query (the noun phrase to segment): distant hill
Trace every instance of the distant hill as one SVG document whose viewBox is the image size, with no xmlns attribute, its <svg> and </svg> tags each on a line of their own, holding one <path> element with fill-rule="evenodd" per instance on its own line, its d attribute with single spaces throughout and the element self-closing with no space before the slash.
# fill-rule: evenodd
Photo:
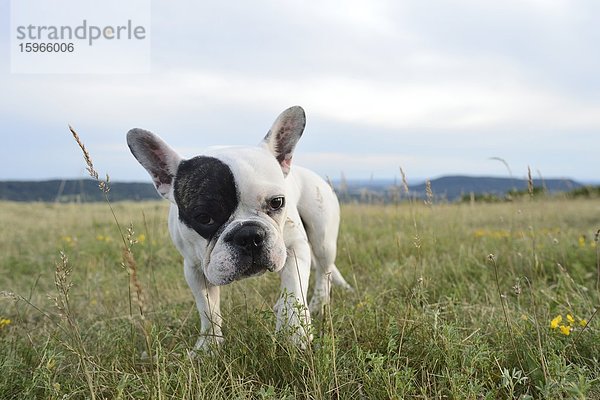
<svg viewBox="0 0 600 400">
<path fill-rule="evenodd" d="M 0 182 L 0 200 L 21 201 L 62 202 L 92 202 L 104 200 L 104 195 L 100 190 L 96 181 L 89 179 L 84 179 L 80 180 L 59 180 L 37 181 L 4 181 Z M 150 183 L 136 183 L 110 182 L 109 200 L 113 201 L 132 200 L 155 200 L 160 198 L 154 186 Z"/>
<path fill-rule="evenodd" d="M 489 177 L 448 176 L 431 180 L 431 186 L 433 191 L 436 196 L 444 197 L 450 200 L 454 200 L 471 193 L 476 194 L 487 194 L 491 195 L 502 196 L 511 191 L 528 191 L 528 181 L 525 179 L 520 179 Z M 575 189 L 582 187 L 583 185 L 571 179 L 533 179 L 534 188 L 541 189 L 550 193 L 565 192 L 569 192 Z M 422 183 L 411 188 L 422 197 L 426 191 L 425 183 Z"/>
<path fill-rule="evenodd" d="M 99 189 L 96 181 L 88 179 L 76 180 L 18 181 L 0 181 L 0 200 L 55 202 L 92 202 L 104 200 L 103 194 Z M 472 193 L 476 195 L 488 195 L 502 197 L 511 191 L 527 191 L 527 180 L 506 178 L 457 176 L 447 176 L 431 180 L 431 186 L 435 199 L 454 201 Z M 344 182 L 332 182 L 341 200 L 347 202 L 391 202 L 406 198 L 401 182 L 390 180 L 378 180 L 356 181 L 349 180 Z M 160 198 L 152 183 L 141 183 L 111 182 L 109 197 L 111 201 L 134 200 L 156 200 Z M 537 190 L 542 189 L 550 193 L 569 192 L 585 186 L 571 179 L 547 179 L 543 181 L 536 179 L 533 183 Z M 409 196 L 413 198 L 426 198 L 426 183 L 409 184 Z"/>
<path fill-rule="evenodd" d="M 528 181 L 523 179 L 488 177 L 446 176 L 430 180 L 431 189 L 436 200 L 442 200 L 455 201 L 472 194 L 478 196 L 488 196 L 502 198 L 509 192 L 523 192 L 528 190 Z M 374 181 L 363 181 L 333 182 L 340 198 L 344 201 L 373 202 L 388 202 L 407 197 L 401 182 L 393 181 L 378 180 Z M 547 179 L 543 180 L 533 179 L 535 191 L 545 191 L 549 193 L 570 192 L 585 186 L 571 179 Z M 416 184 L 409 184 L 409 198 L 426 198 L 426 182 Z"/>
</svg>

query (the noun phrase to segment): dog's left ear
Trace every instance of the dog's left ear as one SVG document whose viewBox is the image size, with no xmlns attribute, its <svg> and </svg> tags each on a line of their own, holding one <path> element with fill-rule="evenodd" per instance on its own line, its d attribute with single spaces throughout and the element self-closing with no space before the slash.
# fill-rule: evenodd
<svg viewBox="0 0 600 400">
<path fill-rule="evenodd" d="M 306 122 L 305 111 L 299 106 L 295 106 L 287 109 L 280 114 L 267 134 L 261 143 L 261 145 L 267 148 L 275 157 L 279 163 L 285 176 L 289 173 L 294 149 L 304 130 Z"/>
<path fill-rule="evenodd" d="M 141 129 L 132 129 L 127 134 L 127 143 L 132 153 L 139 162 L 148 172 L 152 178 L 155 186 L 160 195 L 164 198 L 174 203 L 173 186 L 173 182 L 182 158 L 166 143 L 157 135 L 151 132 Z"/>
</svg>

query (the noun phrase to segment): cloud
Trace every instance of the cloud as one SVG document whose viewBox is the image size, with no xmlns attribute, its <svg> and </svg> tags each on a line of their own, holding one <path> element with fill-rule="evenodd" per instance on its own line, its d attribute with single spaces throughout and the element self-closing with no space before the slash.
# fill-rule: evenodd
<svg viewBox="0 0 600 400">
<path fill-rule="evenodd" d="M 3 110 L 18 114 L 37 112 L 40 118 L 65 117 L 57 108 L 68 109 L 72 115 L 104 125 L 108 122 L 98 110 L 109 109 L 113 121 L 127 122 L 130 115 L 144 115 L 167 119 L 188 119 L 198 110 L 217 105 L 274 112 L 291 104 L 301 104 L 323 118 L 389 129 L 416 129 L 469 130 L 536 125 L 540 128 L 596 128 L 600 123 L 600 99 L 596 96 L 582 96 L 573 83 L 574 79 L 588 80 L 588 87 L 598 84 L 596 69 L 577 79 L 553 65 L 567 63 L 579 73 L 585 64 L 566 56 L 558 63 L 547 62 L 548 51 L 569 53 L 595 49 L 596 44 L 579 34 L 574 22 L 581 21 L 585 8 L 560 1 L 511 1 L 493 5 L 473 1 L 441 2 L 435 7 L 424 6 L 422 2 L 350 1 L 337 0 L 321 4 L 265 2 L 261 5 L 183 2 L 180 7 L 159 3 L 153 8 L 154 74 L 136 76 L 62 77 L 11 77 L 6 83 L 11 96 L 0 100 Z M 595 51 L 589 51 L 588 58 L 599 61 Z M 38 93 L 52 93 L 53 102 Z M 568 42 L 554 40 L 563 36 L 572 37 Z"/>
<path fill-rule="evenodd" d="M 113 125 L 117 122 L 126 123 L 132 115 L 153 115 L 153 118 L 174 121 L 193 118 L 195 113 L 210 104 L 226 104 L 232 109 L 256 109 L 275 114 L 287 106 L 300 103 L 315 116 L 345 123 L 354 123 L 390 130 L 433 129 L 449 131 L 465 130 L 469 131 L 527 126 L 536 126 L 540 132 L 546 129 L 600 129 L 600 102 L 583 101 L 575 97 L 568 97 L 547 89 L 533 86 L 509 76 L 478 80 L 457 79 L 436 81 L 431 83 L 395 81 L 385 82 L 328 76 L 291 81 L 283 79 L 259 78 L 201 70 L 181 70 L 143 79 L 108 81 L 100 79 L 96 82 L 41 82 L 31 81 L 12 86 L 13 97 L 4 100 L 3 110 L 20 115 L 35 110 L 38 118 L 64 118 L 67 113 L 100 126 Z M 41 91 L 53 93 L 53 103 L 49 104 L 47 98 L 35 95 Z M 111 109 L 111 119 L 106 121 L 104 109 Z"/>
<path fill-rule="evenodd" d="M 515 159 L 521 167 L 529 162 L 578 174 L 597 159 L 589 150 L 600 145 L 595 133 L 600 127 L 600 54 L 596 49 L 600 34 L 595 16 L 600 10 L 596 3 L 553 0 L 533 0 L 492 3 L 472 0 L 436 2 L 435 7 L 421 1 L 337 0 L 314 3 L 297 1 L 271 2 L 159 2 L 152 5 L 152 73 L 136 75 L 0 75 L 4 95 L 0 100 L 0 113 L 6 133 L 5 145 L 25 156 L 28 146 L 43 137 L 62 138 L 67 123 L 72 123 L 109 164 L 111 155 L 125 158 L 127 149 L 121 149 L 124 133 L 133 126 L 144 127 L 164 135 L 175 147 L 192 150 L 215 144 L 253 144 L 262 136 L 277 114 L 289 105 L 300 104 L 307 110 L 309 135 L 302 139 L 302 151 L 324 171 L 334 171 L 347 162 L 347 169 L 363 174 L 372 171 L 397 170 L 398 159 L 413 163 L 417 175 L 462 171 L 485 170 L 479 161 L 494 155 Z M 31 176 L 42 170 L 32 159 Z M 316 157 L 324 151 L 329 157 Z M 102 146 L 116 146 L 110 151 Z"/>
</svg>

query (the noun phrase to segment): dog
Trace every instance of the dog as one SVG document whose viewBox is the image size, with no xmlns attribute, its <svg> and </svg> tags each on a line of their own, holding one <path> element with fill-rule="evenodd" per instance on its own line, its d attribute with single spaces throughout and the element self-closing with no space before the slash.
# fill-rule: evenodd
<svg viewBox="0 0 600 400">
<path fill-rule="evenodd" d="M 305 111 L 296 105 L 282 112 L 258 146 L 247 147 L 235 146 L 212 148 L 194 158 L 184 159 L 158 136 L 146 130 L 132 129 L 127 134 L 127 143 L 133 155 L 149 173 L 159 194 L 171 202 L 168 220 L 169 231 L 174 244 L 183 257 L 185 278 L 194 296 L 201 322 L 200 336 L 195 345 L 194 350 L 205 350 L 223 341 L 220 305 L 220 286 L 267 272 L 277 272 L 281 279 L 281 294 L 274 308 L 276 313 L 276 330 L 291 329 L 292 340 L 303 347 L 312 337 L 310 331 L 310 313 L 319 312 L 330 300 L 330 283 L 352 290 L 335 265 L 336 247 L 340 218 L 339 204 L 333 188 L 314 172 L 292 164 L 294 149 L 304 130 L 306 122 Z M 311 263 L 316 273 L 315 285 L 310 303 L 306 303 Z"/>
</svg>

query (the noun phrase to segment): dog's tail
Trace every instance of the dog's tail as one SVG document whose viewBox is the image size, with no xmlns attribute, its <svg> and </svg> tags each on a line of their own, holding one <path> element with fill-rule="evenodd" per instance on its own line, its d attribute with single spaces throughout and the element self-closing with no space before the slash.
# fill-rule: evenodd
<svg viewBox="0 0 600 400">
<path fill-rule="evenodd" d="M 338 269 L 337 266 L 333 265 L 330 270 L 331 277 L 331 281 L 334 285 L 339 286 L 349 291 L 353 291 L 354 290 L 346 281 L 343 277 L 341 273 Z"/>
</svg>

